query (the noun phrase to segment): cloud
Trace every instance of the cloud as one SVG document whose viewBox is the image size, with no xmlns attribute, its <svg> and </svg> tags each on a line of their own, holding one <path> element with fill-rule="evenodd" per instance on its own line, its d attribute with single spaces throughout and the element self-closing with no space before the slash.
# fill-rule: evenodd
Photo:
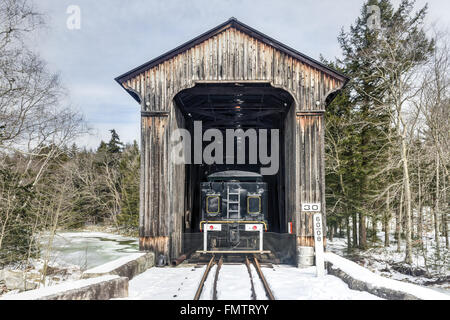
<svg viewBox="0 0 450 320">
<path fill-rule="evenodd" d="M 69 90 L 72 103 L 82 110 L 91 126 L 97 130 L 98 134 L 78 142 L 92 146 L 109 137 L 108 129 L 115 128 L 122 131 L 121 139 L 128 142 L 139 139 L 139 106 L 113 79 L 117 76 L 183 43 L 223 22 L 232 16 L 278 40 L 316 59 L 322 54 L 328 59 L 332 59 L 341 54 L 336 38 L 342 26 L 346 28 L 358 17 L 363 1 L 359 0 L 333 1 L 299 0 L 276 1 L 270 0 L 195 0 L 191 1 L 177 0 L 154 1 L 144 0 L 125 1 L 121 0 L 40 0 L 35 2 L 39 9 L 46 12 L 49 19 L 48 26 L 35 41 L 35 46 L 53 69 L 61 74 L 63 81 Z M 430 21 L 440 19 L 443 24 L 448 23 L 447 14 L 450 10 L 450 0 L 435 1 L 430 2 Z M 73 4 L 79 5 L 81 9 L 81 30 L 66 29 L 67 7 Z M 426 0 L 417 0 L 417 7 L 424 5 Z"/>
</svg>

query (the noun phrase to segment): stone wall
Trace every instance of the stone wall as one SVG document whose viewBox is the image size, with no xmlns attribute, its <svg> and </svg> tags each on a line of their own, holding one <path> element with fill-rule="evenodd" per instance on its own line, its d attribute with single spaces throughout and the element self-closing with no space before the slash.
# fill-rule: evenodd
<svg viewBox="0 0 450 320">
<path fill-rule="evenodd" d="M 12 295 L 6 295 L 0 298 L 0 300 L 108 300 L 114 298 L 123 298 L 128 297 L 128 278 L 112 275 L 90 279 L 85 279 L 71 282 L 63 283 L 56 285 L 28 291 Z"/>
</svg>

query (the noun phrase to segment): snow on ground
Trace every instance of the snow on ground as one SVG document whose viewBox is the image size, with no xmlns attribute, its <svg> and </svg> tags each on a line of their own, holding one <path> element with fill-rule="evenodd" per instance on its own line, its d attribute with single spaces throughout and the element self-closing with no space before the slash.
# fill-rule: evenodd
<svg viewBox="0 0 450 320">
<path fill-rule="evenodd" d="M 257 300 L 268 300 L 268 298 L 265 291 L 264 286 L 261 280 L 260 279 L 255 267 L 254 266 L 252 263 L 250 266 L 251 269 L 254 286 L 255 293 L 257 298 Z"/>
<path fill-rule="evenodd" d="M 447 300 L 447 295 L 416 285 L 386 278 L 376 274 L 365 268 L 347 259 L 341 257 L 333 253 L 329 252 L 325 254 L 325 260 L 331 262 L 334 266 L 338 268 L 355 279 L 368 283 L 375 287 L 378 286 L 411 294 L 423 300 Z"/>
<path fill-rule="evenodd" d="M 199 283 L 205 270 L 206 266 L 199 268 L 189 266 L 185 267 L 183 265 L 175 268 L 171 267 L 166 267 L 162 268 L 154 267 L 135 277 L 129 282 L 129 295 L 128 299 L 135 300 L 192 300 L 194 297 Z"/>
<path fill-rule="evenodd" d="M 228 265 L 224 264 L 221 268 L 219 274 L 217 286 L 217 295 L 219 300 L 251 300 L 251 282 L 248 270 L 245 264 L 237 265 Z"/>
<path fill-rule="evenodd" d="M 218 300 L 252 300 L 251 282 L 247 267 L 244 265 L 222 265 L 219 274 L 217 288 L 218 293 L 217 296 Z M 213 266 L 205 282 L 200 300 L 212 300 L 213 296 L 213 285 L 217 266 Z M 257 300 L 267 300 L 262 282 L 260 280 L 255 268 L 251 265 L 252 278 Z"/>
<path fill-rule="evenodd" d="M 321 278 L 316 278 L 316 268 L 312 267 L 303 269 L 296 268 L 296 267 L 280 265 L 273 268 L 273 269 L 262 267 L 262 270 L 276 299 L 285 300 L 380 300 L 381 298 L 368 293 L 349 289 L 349 287 L 340 279 L 331 275 L 326 275 Z"/>
<path fill-rule="evenodd" d="M 205 279 L 204 286 L 202 292 L 200 296 L 200 300 L 211 300 L 213 299 L 214 283 L 215 274 L 217 269 L 217 265 L 214 265 L 211 269 L 206 280 Z"/>
<path fill-rule="evenodd" d="M 450 258 L 449 252 L 445 247 L 445 238 L 441 236 L 440 247 L 440 256 L 438 261 L 436 254 L 436 243 L 432 232 L 423 237 L 424 250 L 418 246 L 413 247 L 413 268 L 420 269 L 429 274 L 421 276 L 415 276 L 401 273 L 393 269 L 393 264 L 402 264 L 405 257 L 405 241 L 401 241 L 400 252 L 397 252 L 397 243 L 393 236 L 390 236 L 391 246 L 386 249 L 381 241 L 376 247 L 370 248 L 365 251 L 355 249 L 350 253 L 347 252 L 347 241 L 343 238 L 335 238 L 327 243 L 327 250 L 354 261 L 363 266 L 371 271 L 384 277 L 406 282 L 422 285 L 450 276 L 449 258 Z M 450 294 L 450 284 L 447 280 L 442 283 L 439 283 L 425 286 L 437 291 Z M 384 232 L 379 232 L 376 238 L 384 240 Z"/>
<path fill-rule="evenodd" d="M 315 268 L 301 269 L 289 266 L 276 266 L 272 269 L 263 267 L 263 272 L 276 298 L 288 300 L 325 300 L 329 299 L 338 300 L 376 300 L 380 298 L 366 292 L 352 290 L 339 278 L 329 275 L 322 278 L 315 278 Z M 129 299 L 136 300 L 172 300 L 181 299 L 192 300 L 205 270 L 206 266 L 199 268 L 181 265 L 175 268 L 168 267 L 162 268 L 152 268 L 132 279 L 129 283 Z M 219 300 L 251 300 L 251 284 L 246 265 L 222 265 L 217 286 Z M 207 279 L 201 297 L 202 301 L 212 299 L 213 284 L 216 267 L 215 265 L 211 270 Z M 267 299 L 263 288 L 255 269 L 253 267 L 252 274 L 258 301 Z"/>
<path fill-rule="evenodd" d="M 141 252 L 139 253 L 132 253 L 120 258 L 85 271 L 85 273 L 97 274 L 102 273 L 106 273 L 114 271 L 114 270 L 123 265 L 131 261 L 133 261 L 147 254 L 145 252 Z"/>
<path fill-rule="evenodd" d="M 430 273 L 443 273 L 448 272 L 449 252 L 445 247 L 445 237 L 440 237 L 440 256 L 438 262 L 436 258 L 436 244 L 433 231 L 432 232 L 423 237 L 424 248 L 422 249 L 418 244 L 417 240 L 413 241 L 412 259 L 413 261 L 412 266 L 419 267 L 427 267 Z M 384 247 L 384 232 L 378 232 L 377 237 L 378 241 L 374 244 L 368 239 L 369 245 L 374 246 L 364 251 L 357 250 L 353 253 L 366 257 L 372 257 L 375 259 L 399 263 L 404 261 L 405 255 L 406 244 L 404 240 L 401 241 L 400 250 L 398 252 L 397 243 L 392 233 L 390 236 L 390 247 Z M 333 241 L 328 241 L 327 245 L 327 249 L 342 256 L 347 255 L 347 241 L 343 238 L 334 238 Z"/>
</svg>

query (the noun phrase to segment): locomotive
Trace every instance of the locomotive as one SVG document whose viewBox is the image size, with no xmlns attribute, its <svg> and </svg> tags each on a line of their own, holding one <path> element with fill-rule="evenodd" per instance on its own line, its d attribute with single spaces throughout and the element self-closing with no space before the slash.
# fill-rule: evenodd
<svg viewBox="0 0 450 320">
<path fill-rule="evenodd" d="M 262 251 L 263 232 L 267 231 L 268 205 L 268 185 L 263 180 L 263 176 L 257 173 L 244 171 L 229 170 L 214 173 L 207 176 L 207 182 L 200 182 L 201 198 L 201 209 L 202 217 L 199 228 L 204 232 L 204 251 L 237 251 L 241 250 Z"/>
</svg>

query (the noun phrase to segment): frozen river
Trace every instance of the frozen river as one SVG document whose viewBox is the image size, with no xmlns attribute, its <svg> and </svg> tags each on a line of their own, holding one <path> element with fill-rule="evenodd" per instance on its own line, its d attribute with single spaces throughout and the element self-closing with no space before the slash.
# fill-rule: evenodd
<svg viewBox="0 0 450 320">
<path fill-rule="evenodd" d="M 122 257 L 131 253 L 138 252 L 138 242 L 137 238 L 127 237 L 107 233 L 97 232 L 61 232 L 56 235 L 53 242 L 53 248 L 50 261 L 63 265 L 75 265 L 79 266 L 83 269 L 88 269 Z M 45 254 L 46 250 L 46 245 L 47 239 L 44 237 L 41 242 L 42 246 L 42 253 Z"/>
</svg>

